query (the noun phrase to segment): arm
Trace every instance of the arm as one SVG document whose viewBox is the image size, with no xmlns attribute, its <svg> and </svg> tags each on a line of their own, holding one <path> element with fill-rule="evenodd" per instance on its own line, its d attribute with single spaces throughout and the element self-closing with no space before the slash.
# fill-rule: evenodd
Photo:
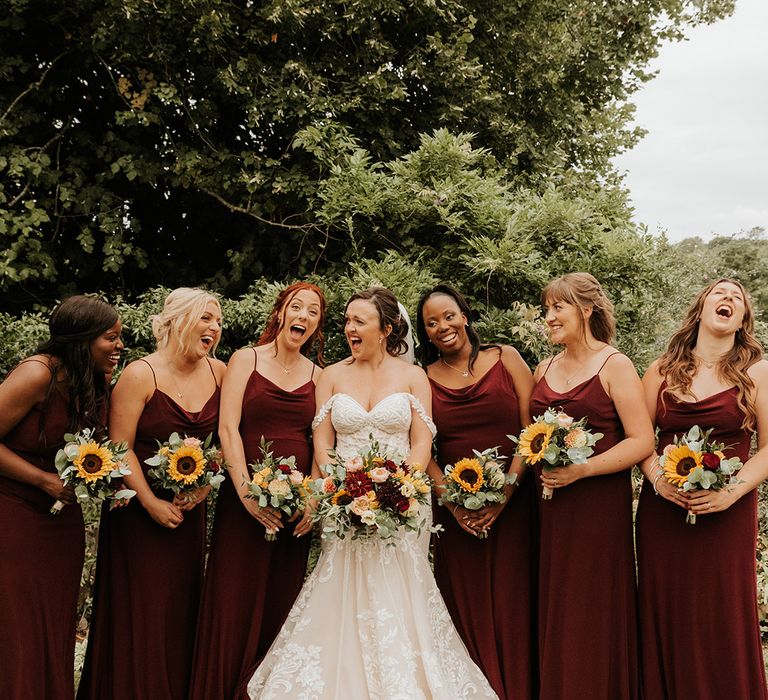
<svg viewBox="0 0 768 700">
<path fill-rule="evenodd" d="M 652 454 L 654 447 L 654 433 L 650 418 L 645 408 L 645 398 L 641 382 L 630 360 L 625 355 L 616 355 L 605 365 L 604 376 L 608 386 L 606 390 L 615 406 L 625 434 L 624 439 L 603 453 L 588 458 L 586 464 L 575 464 L 551 470 L 545 470 L 542 474 L 542 484 L 554 488 L 566 486 L 581 478 L 618 472 L 631 467 Z"/>
<path fill-rule="evenodd" d="M 412 419 L 410 431 L 410 453 L 405 461 L 410 464 L 418 463 L 424 470 L 428 469 L 431 459 L 433 435 L 428 425 L 413 407 L 412 410 Z M 411 370 L 411 379 L 409 385 L 409 391 L 421 404 L 427 416 L 431 419 L 432 407 L 431 391 L 427 377 L 423 370 L 417 367 L 413 366 Z"/>
<path fill-rule="evenodd" d="M 113 391 L 110 403 L 110 414 L 109 425 L 110 439 L 114 442 L 126 441 L 129 448 L 126 457 L 132 474 L 124 478 L 128 487 L 136 491 L 136 498 L 147 511 L 151 518 L 162 526 L 173 529 L 183 521 L 183 513 L 177 506 L 159 498 L 150 489 L 136 455 L 133 450 L 138 422 L 146 404 L 155 390 L 150 368 L 144 362 L 133 362 L 125 369 Z"/>
<path fill-rule="evenodd" d="M 29 361 L 23 362 L 12 371 L 0 386 L 0 439 L 9 434 L 34 407 L 44 401 L 51 378 L 51 371 L 42 362 Z M 17 481 L 37 487 L 52 497 L 67 503 L 75 501 L 73 488 L 65 486 L 56 472 L 48 472 L 33 465 L 0 442 L 0 474 Z"/>
<path fill-rule="evenodd" d="M 313 431 L 313 439 L 314 451 L 312 473 L 313 478 L 321 478 L 326 475 L 322 473 L 322 466 L 332 461 L 329 452 L 335 446 L 335 431 L 332 424 L 330 411 L 322 421 Z M 334 384 L 333 377 L 335 365 L 324 370 L 318 379 L 315 392 L 316 411 L 319 412 L 333 394 Z"/>
<path fill-rule="evenodd" d="M 762 359 L 747 370 L 755 385 L 754 406 L 757 416 L 758 450 L 737 473 L 735 482 L 720 490 L 697 490 L 685 494 L 688 509 L 697 514 L 705 514 L 725 510 L 739 499 L 753 490 L 768 477 L 768 361 Z"/>
</svg>

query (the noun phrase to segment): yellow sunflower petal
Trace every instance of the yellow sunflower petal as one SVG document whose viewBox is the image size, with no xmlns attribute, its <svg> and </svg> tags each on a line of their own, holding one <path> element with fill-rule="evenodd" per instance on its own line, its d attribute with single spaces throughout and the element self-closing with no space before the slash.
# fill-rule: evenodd
<svg viewBox="0 0 768 700">
<path fill-rule="evenodd" d="M 197 446 L 188 446 L 184 445 L 173 452 L 169 457 L 168 474 L 174 481 L 186 484 L 192 484 L 198 479 L 205 469 L 205 459 L 202 450 Z"/>
<path fill-rule="evenodd" d="M 664 472 L 667 479 L 674 485 L 681 486 L 687 481 L 688 474 L 694 469 L 702 465 L 702 453 L 691 450 L 686 444 L 680 444 L 671 449 L 666 455 L 664 467 Z"/>
<path fill-rule="evenodd" d="M 74 460 L 74 464 L 76 468 L 77 474 L 87 482 L 92 482 L 110 474 L 114 468 L 114 464 L 111 452 L 107 449 L 94 442 L 89 442 L 80 445 L 78 453 Z"/>
<path fill-rule="evenodd" d="M 541 460 L 545 451 L 549 444 L 555 426 L 542 423 L 533 423 L 525 428 L 522 432 L 519 441 L 518 452 L 528 463 L 535 464 Z"/>
<path fill-rule="evenodd" d="M 457 461 L 450 475 L 453 481 L 459 485 L 463 490 L 472 493 L 477 492 L 484 484 L 483 470 L 476 458 L 466 458 Z"/>
</svg>

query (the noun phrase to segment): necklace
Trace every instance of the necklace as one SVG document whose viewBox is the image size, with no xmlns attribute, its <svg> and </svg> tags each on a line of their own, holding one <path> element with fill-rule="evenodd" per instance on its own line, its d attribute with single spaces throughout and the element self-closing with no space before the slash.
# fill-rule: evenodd
<svg viewBox="0 0 768 700">
<path fill-rule="evenodd" d="M 291 371 L 298 363 L 300 360 L 300 358 L 294 361 L 292 365 L 288 366 L 284 365 L 275 354 L 275 359 L 282 369 L 284 374 L 288 375 Z"/>
<path fill-rule="evenodd" d="M 180 399 L 184 397 L 184 392 L 188 387 L 190 383 L 195 372 L 195 368 L 194 367 L 187 377 L 181 388 L 176 378 L 176 371 L 172 372 L 172 377 L 175 389 L 176 396 Z"/>
<path fill-rule="evenodd" d="M 465 370 L 458 369 L 446 361 L 444 357 L 440 356 L 442 361 L 446 366 L 459 373 L 465 378 L 469 376 L 470 372 L 469 367 Z"/>
<path fill-rule="evenodd" d="M 722 354 L 713 360 L 708 360 L 697 353 L 697 352 L 693 351 L 694 356 L 704 364 L 708 369 L 712 369 L 715 364 L 720 362 L 722 358 L 726 353 Z"/>
</svg>

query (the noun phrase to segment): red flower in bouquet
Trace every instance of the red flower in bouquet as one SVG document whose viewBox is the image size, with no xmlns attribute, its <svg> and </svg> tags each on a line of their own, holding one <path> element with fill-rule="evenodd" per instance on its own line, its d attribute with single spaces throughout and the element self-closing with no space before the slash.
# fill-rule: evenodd
<svg viewBox="0 0 768 700">
<path fill-rule="evenodd" d="M 707 452 L 702 455 L 702 466 L 707 470 L 712 471 L 716 471 L 720 466 L 721 458 L 717 455 L 711 452 Z"/>
<path fill-rule="evenodd" d="M 345 483 L 345 487 L 348 493 L 354 498 L 366 495 L 370 491 L 373 489 L 373 484 L 371 478 L 364 471 L 356 471 L 347 474 Z"/>
</svg>

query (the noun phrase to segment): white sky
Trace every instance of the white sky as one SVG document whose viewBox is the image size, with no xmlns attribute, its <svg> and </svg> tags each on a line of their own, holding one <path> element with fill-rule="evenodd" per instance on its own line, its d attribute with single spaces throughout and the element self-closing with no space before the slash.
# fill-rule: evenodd
<svg viewBox="0 0 768 700">
<path fill-rule="evenodd" d="M 728 235 L 762 225 L 768 232 L 768 0 L 737 0 L 735 14 L 720 22 L 688 31 L 688 41 L 663 46 L 652 67 L 660 73 L 635 96 L 636 122 L 649 133 L 632 151 L 613 160 L 619 171 L 626 171 L 625 184 L 630 192 L 637 222 L 646 225 L 651 233 L 665 231 L 672 241 L 698 235 L 705 239 L 717 234 Z"/>
</svg>

